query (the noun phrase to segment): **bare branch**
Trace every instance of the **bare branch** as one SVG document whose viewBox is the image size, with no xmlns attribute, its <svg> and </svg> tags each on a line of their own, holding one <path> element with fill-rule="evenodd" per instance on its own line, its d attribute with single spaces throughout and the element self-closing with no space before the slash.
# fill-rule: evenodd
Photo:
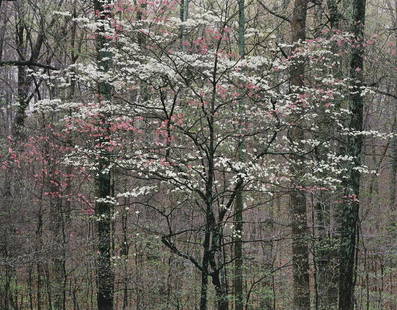
<svg viewBox="0 0 397 310">
<path fill-rule="evenodd" d="M 0 67 L 5 66 L 33 66 L 42 68 L 50 70 L 59 70 L 59 68 L 54 67 L 50 65 L 43 64 L 32 61 L 17 61 L 12 60 L 8 61 L 0 61 Z"/>
<path fill-rule="evenodd" d="M 258 2 L 266 11 L 275 16 L 281 19 L 290 23 L 291 23 L 290 19 L 289 19 L 285 16 L 281 15 L 276 12 L 275 12 L 266 6 L 262 1 L 258 0 Z"/>
<path fill-rule="evenodd" d="M 392 94 L 384 91 L 382 91 L 378 89 L 374 89 L 375 92 L 382 95 L 396 99 L 397 99 L 397 95 Z"/>
</svg>

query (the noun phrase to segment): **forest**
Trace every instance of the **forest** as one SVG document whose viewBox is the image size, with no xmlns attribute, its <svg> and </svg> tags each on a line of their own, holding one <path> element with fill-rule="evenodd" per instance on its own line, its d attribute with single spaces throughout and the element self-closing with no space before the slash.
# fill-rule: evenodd
<svg viewBox="0 0 397 310">
<path fill-rule="evenodd" d="M 0 310 L 377 310 L 397 310 L 397 0 L 0 0 Z"/>
</svg>

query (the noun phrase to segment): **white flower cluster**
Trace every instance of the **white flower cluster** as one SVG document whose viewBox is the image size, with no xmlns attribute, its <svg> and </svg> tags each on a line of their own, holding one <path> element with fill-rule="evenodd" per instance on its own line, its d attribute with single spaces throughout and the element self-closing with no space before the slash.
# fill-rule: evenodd
<svg viewBox="0 0 397 310">
<path fill-rule="evenodd" d="M 97 198 L 95 201 L 95 202 L 100 203 L 112 205 L 117 205 L 118 203 L 116 199 L 114 198 L 116 197 L 106 196 L 108 197 L 101 198 Z"/>
<path fill-rule="evenodd" d="M 118 198 L 135 198 L 141 196 L 146 195 L 150 193 L 158 187 L 155 186 L 141 186 L 143 187 L 139 187 L 127 192 L 118 193 L 116 196 Z"/>
</svg>

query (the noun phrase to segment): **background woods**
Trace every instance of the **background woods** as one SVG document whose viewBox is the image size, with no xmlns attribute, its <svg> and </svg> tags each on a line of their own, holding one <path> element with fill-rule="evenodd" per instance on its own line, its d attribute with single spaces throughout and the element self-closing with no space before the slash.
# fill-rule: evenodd
<svg viewBox="0 0 397 310">
<path fill-rule="evenodd" d="M 397 2 L 391 0 L 319 1 L 204 0 L 158 1 L 64 0 L 52 1 L 18 0 L 0 2 L 0 196 L 0 309 L 102 309 L 198 309 L 202 310 L 307 309 L 397 309 L 396 179 L 397 169 L 396 76 Z"/>
</svg>

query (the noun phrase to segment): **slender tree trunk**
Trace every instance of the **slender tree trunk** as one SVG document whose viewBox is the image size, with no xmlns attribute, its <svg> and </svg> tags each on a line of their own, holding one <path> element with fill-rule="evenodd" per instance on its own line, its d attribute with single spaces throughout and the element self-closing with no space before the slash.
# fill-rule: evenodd
<svg viewBox="0 0 397 310">
<path fill-rule="evenodd" d="M 390 147 L 391 149 L 391 161 L 390 178 L 391 176 L 390 185 L 390 206 L 393 216 L 394 217 L 395 217 L 396 203 L 396 195 L 397 179 L 396 181 L 397 173 L 397 137 L 393 136 L 391 139 Z M 393 108 L 394 112 L 394 118 L 393 122 L 392 131 L 395 135 L 397 132 L 397 110 L 394 104 Z"/>
<path fill-rule="evenodd" d="M 0 62 L 2 59 L 3 55 L 5 38 L 7 26 L 8 19 L 6 18 L 3 19 L 2 17 L 6 15 L 0 15 Z M 1 8 L 1 0 L 0 2 L 0 10 Z M 6 10 L 8 8 L 6 8 L 2 10 Z"/>
<path fill-rule="evenodd" d="M 113 310 L 114 276 L 111 261 L 111 219 L 112 209 L 110 203 L 101 202 L 97 202 L 95 206 L 95 215 L 101 220 L 97 222 L 98 253 L 97 264 L 97 305 L 99 310 Z M 96 180 L 97 196 L 99 198 L 103 198 L 110 197 L 111 192 L 110 177 L 110 172 L 104 172 L 108 167 L 108 163 L 106 159 L 104 160 L 100 160 L 99 165 L 99 169 L 100 173 Z"/>
<path fill-rule="evenodd" d="M 229 305 L 227 297 L 227 293 L 223 283 L 222 282 L 220 276 L 220 272 L 218 271 L 213 273 L 212 278 L 212 282 L 215 288 L 217 303 L 217 310 L 227 310 L 229 309 Z"/>
<path fill-rule="evenodd" d="M 54 288 L 54 310 L 66 310 L 66 296 L 68 276 L 66 268 L 67 248 L 68 239 L 66 230 L 69 223 L 70 225 L 70 201 L 57 197 L 53 197 L 50 202 L 50 208 L 51 224 L 50 228 L 53 234 L 53 239 L 55 243 L 55 256 L 52 261 L 52 267 L 54 274 L 54 280 L 52 284 Z M 70 55 L 73 65 L 77 59 L 75 54 L 76 24 L 74 21 L 71 31 L 71 47 L 72 47 Z M 57 185 L 61 180 L 54 180 L 57 182 L 49 182 L 50 192 L 60 192 L 62 189 Z M 73 100 L 75 93 L 76 82 L 72 80 L 67 100 Z M 67 176 L 66 181 L 67 185 L 65 191 L 66 195 L 70 194 L 71 188 L 71 178 Z M 72 175 L 71 167 L 67 167 L 65 172 L 69 175 Z M 48 162 L 51 162 L 49 146 L 47 151 L 48 157 Z M 56 166 L 53 166 L 51 175 L 55 176 Z M 77 18 L 76 7 L 73 8 L 73 16 Z M 71 143 L 69 137 L 67 142 Z M 74 2 L 76 6 L 76 0 Z"/>
<path fill-rule="evenodd" d="M 292 223 L 292 243 L 293 285 L 293 310 L 305 310 L 310 309 L 309 265 L 309 259 L 308 240 L 306 240 L 308 236 L 306 200 L 305 193 L 298 189 L 299 183 L 304 170 L 304 164 L 302 159 L 298 154 L 292 157 L 292 175 L 294 176 L 293 185 L 290 196 Z M 297 42 L 306 38 L 306 20 L 308 0 L 295 0 L 291 28 L 292 42 Z M 299 88 L 304 87 L 304 62 L 299 62 L 292 67 L 291 74 L 291 86 Z M 290 139 L 294 142 L 299 144 L 304 138 L 304 130 L 299 126 L 293 126 L 290 131 Z M 294 123 L 299 120 L 300 115 L 297 113 L 291 117 Z"/>
<path fill-rule="evenodd" d="M 123 278 L 123 304 L 122 309 L 124 310 L 128 309 L 129 304 L 128 299 L 128 278 L 129 280 L 128 271 L 128 257 L 129 253 L 128 234 L 128 212 L 124 209 L 122 216 L 121 221 L 122 219 L 122 238 L 123 242 L 121 246 L 120 254 L 123 260 L 124 277 Z M 125 205 L 129 205 L 126 202 Z"/>
<path fill-rule="evenodd" d="M 37 304 L 36 303 L 37 310 L 41 310 L 42 308 L 43 301 L 42 300 L 42 291 L 43 281 L 42 277 L 43 273 L 43 268 L 42 263 L 40 258 L 36 264 L 37 278 L 37 288 L 36 292 Z M 40 206 L 38 211 L 37 220 L 36 235 L 35 233 L 36 243 L 36 252 L 38 253 L 42 253 L 43 243 L 42 239 L 43 229 L 43 212 L 41 203 L 40 201 Z"/>
<path fill-rule="evenodd" d="M 329 17 L 330 25 L 331 29 L 339 29 L 339 26 L 340 14 L 338 9 L 337 0 L 327 0 L 327 2 Z"/>
<path fill-rule="evenodd" d="M 397 204 L 396 200 L 397 188 L 397 137 L 393 136 L 391 139 L 390 147 L 391 157 L 390 182 L 390 194 L 389 192 L 390 205 L 391 217 L 388 224 L 389 226 L 394 228 L 397 222 Z M 393 116 L 392 133 L 395 135 L 397 134 L 397 90 L 395 86 L 397 79 L 395 75 L 391 78 L 391 88 L 394 89 L 394 94 L 396 97 L 390 100 L 393 100 L 392 109 Z M 394 43 L 397 47 L 397 0 L 391 0 L 387 2 L 387 3 L 393 23 L 394 35 Z M 390 279 L 389 282 L 391 287 L 390 290 L 391 294 L 395 293 L 393 275 L 390 275 Z M 397 302 L 392 302 L 389 309 L 393 310 L 397 309 Z M 394 240 L 397 235 L 397 231 L 392 229 L 391 239 Z M 397 58 L 395 57 L 394 65 L 397 67 Z"/>
<path fill-rule="evenodd" d="M 235 305 L 235 310 L 243 310 L 244 303 L 243 290 L 243 250 L 242 245 L 243 223 L 243 199 L 241 189 L 239 189 L 236 195 L 235 202 L 235 211 L 234 220 L 235 224 L 234 241 L 234 256 L 235 260 L 234 267 L 234 283 Z"/>
<path fill-rule="evenodd" d="M 95 214 L 98 219 L 97 224 L 97 238 L 98 254 L 96 270 L 97 282 L 97 304 L 98 310 L 113 310 L 114 280 L 114 275 L 111 261 L 112 245 L 112 229 L 111 220 L 113 212 L 113 205 L 105 201 L 113 195 L 112 191 L 109 153 L 106 149 L 105 145 L 108 140 L 107 136 L 101 136 L 97 142 L 101 153 L 98 160 L 98 172 L 95 179 L 96 195 L 98 200 L 95 205 Z M 94 0 L 94 8 L 97 13 L 97 20 L 101 22 L 101 26 L 98 27 L 96 40 L 97 62 L 101 71 L 106 72 L 110 69 L 111 63 L 111 54 L 106 50 L 107 46 L 111 41 L 104 36 L 105 29 L 104 24 L 110 20 L 110 14 L 106 5 L 111 3 L 111 1 L 107 1 Z M 107 104 L 112 99 L 111 86 L 108 82 L 104 81 L 98 83 L 98 93 L 100 100 Z M 100 118 L 102 128 L 109 136 L 109 125 L 107 122 L 107 115 L 102 114 Z"/>
<path fill-rule="evenodd" d="M 390 174 L 391 172 L 390 191 L 390 205 L 392 213 L 392 222 L 395 223 L 397 216 L 396 212 L 397 208 L 396 201 L 397 179 L 397 137 L 393 136 L 391 139 L 391 145 L 390 143 L 391 151 L 391 167 Z M 394 7 L 391 1 L 387 2 L 388 8 L 389 8 L 391 17 L 393 21 L 394 37 L 394 41 L 397 47 L 397 0 L 394 0 Z M 393 98 L 394 102 L 392 110 L 394 115 L 392 130 L 393 134 L 397 134 L 397 99 Z M 397 58 L 394 63 L 397 67 Z M 397 92 L 395 89 L 394 93 L 397 97 Z M 392 81 L 396 82 L 396 77 Z"/>
<path fill-rule="evenodd" d="M 208 280 L 210 264 L 212 264 L 212 268 L 215 272 L 214 263 L 214 257 L 216 254 L 218 244 L 214 235 L 216 232 L 216 219 L 214 214 L 213 205 L 214 194 L 213 190 L 215 174 L 214 160 L 215 156 L 215 144 L 214 121 L 215 90 L 214 88 L 212 95 L 211 105 L 208 117 L 207 118 L 207 123 L 209 130 L 209 139 L 207 157 L 206 180 L 205 196 L 204 201 L 206 207 L 205 212 L 205 234 L 203 243 L 202 272 L 200 303 L 200 310 L 207 310 L 208 306 Z"/>
<path fill-rule="evenodd" d="M 335 247 L 336 239 L 336 235 L 332 227 L 332 208 L 334 208 L 333 201 L 338 200 L 333 193 L 321 192 L 319 200 L 315 205 L 316 213 L 317 235 L 318 241 L 316 246 L 313 250 L 317 272 L 316 273 L 316 309 L 325 310 L 329 310 L 337 308 L 337 295 L 338 278 L 336 270 L 337 268 L 337 248 Z M 325 141 L 334 130 L 334 125 L 325 112 L 325 107 L 321 106 L 319 111 L 321 118 L 319 122 L 320 131 L 319 136 L 320 141 Z M 329 23 L 332 30 L 339 30 L 339 12 L 336 0 L 327 0 Z M 327 150 L 320 147 L 319 145 L 316 155 L 317 161 L 326 160 Z M 341 76 L 339 67 L 334 73 Z M 337 49 L 333 47 L 335 54 Z"/>
<path fill-rule="evenodd" d="M 25 111 L 28 105 L 28 95 L 29 87 L 27 75 L 26 66 L 18 66 L 18 72 L 17 76 L 18 80 L 18 86 L 17 90 L 18 96 L 18 105 L 15 118 L 13 129 L 13 134 L 17 137 L 21 135 L 21 131 L 24 125 L 25 117 Z M 20 62 L 26 60 L 26 56 L 25 27 L 24 22 L 20 20 L 17 29 L 17 48 Z"/>
<path fill-rule="evenodd" d="M 14 197 L 16 193 L 13 192 L 13 185 L 16 181 L 13 171 L 13 167 L 8 167 L 4 172 L 4 183 L 1 192 L 2 200 L 0 206 L 0 212 L 2 219 L 0 227 L 1 240 L 0 253 L 0 257 L 5 260 L 14 259 L 15 255 L 15 248 L 16 246 L 14 237 L 15 235 L 15 228 L 12 219 L 15 215 L 15 208 Z M 1 274 L 4 274 L 3 283 L 0 282 L 0 310 L 2 306 L 6 309 L 8 309 L 12 303 L 13 289 L 15 287 L 16 275 L 16 270 L 13 264 L 7 264 L 7 263 L 0 267 Z"/>
<path fill-rule="evenodd" d="M 53 198 L 50 204 L 50 208 L 51 224 L 50 228 L 53 234 L 54 249 L 53 253 L 54 257 L 52 259 L 52 267 L 54 275 L 51 285 L 53 287 L 54 295 L 54 310 L 66 310 L 66 254 L 65 217 L 63 202 L 61 198 Z M 50 192 L 58 192 L 59 188 L 53 182 L 50 186 Z"/>
<path fill-rule="evenodd" d="M 41 50 L 45 40 L 45 34 L 44 17 L 41 17 L 39 33 L 33 43 L 31 40 L 33 38 L 32 31 L 26 24 L 24 6 L 23 1 L 15 5 L 17 11 L 16 44 L 19 61 L 30 61 L 35 62 L 39 59 Z M 29 96 L 29 89 L 33 80 L 28 75 L 27 67 L 21 64 L 18 68 L 18 90 L 17 88 L 18 96 L 18 105 L 16 111 L 15 119 L 13 127 L 13 133 L 15 137 L 23 135 L 22 131 L 23 129 L 26 116 L 26 110 L 28 107 L 32 96 Z M 28 57 L 28 42 L 30 45 L 30 54 Z M 50 23 L 50 27 L 55 21 L 54 17 Z"/>
<path fill-rule="evenodd" d="M 327 193 L 323 193 L 320 197 L 321 202 L 316 203 L 316 208 L 318 232 L 318 244 L 315 253 L 317 269 L 317 279 L 318 305 L 318 309 L 323 310 L 329 310 L 337 308 L 337 282 L 336 263 L 337 251 L 334 244 L 335 240 L 335 237 L 332 231 L 330 220 L 331 219 L 330 212 L 331 214 L 330 197 Z"/>
<path fill-rule="evenodd" d="M 180 7 L 180 19 L 183 23 L 184 22 L 188 19 L 189 9 L 189 4 L 190 0 L 181 0 Z M 185 40 L 185 27 L 181 25 L 180 32 L 181 49 L 183 50 L 184 46 L 183 47 L 183 43 Z"/>
<path fill-rule="evenodd" d="M 209 258 L 210 265 L 212 269 L 211 274 L 212 282 L 215 288 L 216 296 L 216 300 L 217 310 L 229 310 L 229 305 L 227 287 L 227 283 L 222 279 L 221 275 L 221 271 L 224 267 L 220 268 L 219 265 L 223 263 L 222 254 L 223 256 L 222 247 L 223 238 L 222 231 L 220 225 L 216 223 L 215 217 L 212 213 L 210 220 L 212 227 L 212 236 L 210 253 Z M 220 215 L 218 220 L 220 224 L 223 220 L 223 216 Z"/>
<path fill-rule="evenodd" d="M 339 296 L 339 310 L 354 310 L 354 289 L 356 281 L 356 269 L 358 237 L 359 213 L 360 172 L 353 168 L 361 165 L 362 136 L 356 134 L 347 141 L 346 153 L 354 158 L 354 167 L 351 167 L 349 179 L 345 183 L 345 193 L 346 201 L 343 206 L 342 215 L 340 254 Z M 357 41 L 358 41 L 352 49 L 352 55 L 350 65 L 350 75 L 353 80 L 352 84 L 353 90 L 349 101 L 351 114 L 350 129 L 354 131 L 363 131 L 363 98 L 361 92 L 361 88 L 363 84 L 364 49 L 363 42 L 365 19 L 366 0 L 352 0 L 353 13 L 352 20 L 352 31 Z"/>
<path fill-rule="evenodd" d="M 208 292 L 208 275 L 209 263 L 210 247 L 211 229 L 209 217 L 209 213 L 212 212 L 211 207 L 207 205 L 206 216 L 206 223 L 205 234 L 203 244 L 202 270 L 201 271 L 201 279 L 200 302 L 200 310 L 207 310 L 208 306 L 208 302 L 207 298 Z"/>
<path fill-rule="evenodd" d="M 235 227 L 234 240 L 234 256 L 235 260 L 234 267 L 234 286 L 235 302 L 234 304 L 235 310 L 243 310 L 244 303 L 243 290 L 243 246 L 242 242 L 243 226 L 243 195 L 240 187 L 237 191 L 235 201 L 235 208 L 234 223 Z M 239 56 L 244 58 L 245 52 L 245 0 L 238 0 L 239 20 Z M 243 146 L 243 140 L 238 141 L 237 153 L 238 160 L 243 161 L 243 154 L 242 150 Z M 239 108 L 242 109 L 243 102 L 239 102 Z"/>
</svg>

